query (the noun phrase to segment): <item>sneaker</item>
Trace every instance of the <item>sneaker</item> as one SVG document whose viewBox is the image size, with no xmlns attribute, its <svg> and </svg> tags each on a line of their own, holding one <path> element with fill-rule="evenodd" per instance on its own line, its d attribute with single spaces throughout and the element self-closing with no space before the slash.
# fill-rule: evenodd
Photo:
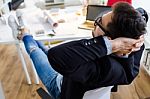
<svg viewBox="0 0 150 99">
<path fill-rule="evenodd" d="M 16 12 L 16 15 L 18 24 L 18 28 L 20 31 L 17 37 L 19 40 L 22 40 L 25 34 L 26 35 L 31 35 L 29 32 L 29 31 L 26 27 L 23 16 L 23 12 L 22 11 L 18 9 Z"/>
<path fill-rule="evenodd" d="M 23 19 L 23 14 L 21 10 L 17 10 L 16 12 L 16 16 L 18 20 L 19 25 L 19 29 L 24 29 L 25 27 L 25 25 Z"/>
<path fill-rule="evenodd" d="M 20 32 L 18 28 L 19 28 L 19 26 L 16 21 L 15 17 L 12 15 L 11 14 L 8 18 L 8 24 L 12 30 L 13 38 L 16 39 L 17 39 L 17 37 L 19 33 Z"/>
</svg>

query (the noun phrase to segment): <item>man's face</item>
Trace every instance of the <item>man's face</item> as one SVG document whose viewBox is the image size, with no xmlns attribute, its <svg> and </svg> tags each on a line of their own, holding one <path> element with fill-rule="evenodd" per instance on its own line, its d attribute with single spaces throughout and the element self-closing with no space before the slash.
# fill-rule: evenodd
<svg viewBox="0 0 150 99">
<path fill-rule="evenodd" d="M 109 22 L 110 24 L 112 17 L 112 11 L 109 12 L 105 14 L 101 17 L 99 17 L 96 19 L 94 24 L 95 26 L 94 30 L 92 32 L 93 37 L 100 36 L 100 35 L 104 35 L 107 30 L 107 26 Z"/>
</svg>

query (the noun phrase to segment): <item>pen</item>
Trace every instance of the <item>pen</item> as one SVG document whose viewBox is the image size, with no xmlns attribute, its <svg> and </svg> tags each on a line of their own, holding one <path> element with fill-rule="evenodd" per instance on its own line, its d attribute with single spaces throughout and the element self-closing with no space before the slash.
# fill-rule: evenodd
<svg viewBox="0 0 150 99">
<path fill-rule="evenodd" d="M 52 29 L 53 33 L 57 33 L 53 30 Z"/>
</svg>

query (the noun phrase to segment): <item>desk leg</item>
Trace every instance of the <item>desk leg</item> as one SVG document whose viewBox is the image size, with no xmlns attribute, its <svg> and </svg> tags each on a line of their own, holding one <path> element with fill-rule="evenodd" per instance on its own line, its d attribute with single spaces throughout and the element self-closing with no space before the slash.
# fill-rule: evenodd
<svg viewBox="0 0 150 99">
<path fill-rule="evenodd" d="M 32 67 L 31 65 L 34 75 L 35 79 L 35 83 L 38 84 L 39 84 L 39 78 L 35 68 L 33 63 L 31 59 L 30 58 L 32 65 Z"/>
<path fill-rule="evenodd" d="M 39 78 L 36 70 L 32 60 L 31 59 L 27 52 L 25 51 L 31 63 L 31 67 L 33 71 L 34 78 L 35 82 L 35 84 L 39 84 Z M 21 51 L 23 51 L 22 49 Z"/>
<path fill-rule="evenodd" d="M 0 81 L 0 99 L 5 99 L 5 97 L 4 92 Z"/>
<path fill-rule="evenodd" d="M 25 60 L 21 51 L 20 46 L 21 45 L 17 44 L 16 45 L 18 52 L 19 56 L 20 56 L 23 68 L 24 69 L 27 80 L 28 84 L 31 84 L 31 80 L 29 74 L 27 70 L 27 66 L 26 65 Z"/>
</svg>

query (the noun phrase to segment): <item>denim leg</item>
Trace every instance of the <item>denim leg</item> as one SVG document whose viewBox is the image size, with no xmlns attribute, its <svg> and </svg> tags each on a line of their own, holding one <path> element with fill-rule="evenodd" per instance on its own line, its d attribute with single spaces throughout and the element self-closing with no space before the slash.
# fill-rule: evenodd
<svg viewBox="0 0 150 99">
<path fill-rule="evenodd" d="M 39 77 L 40 77 L 40 78 L 42 82 L 45 86 L 51 95 L 54 99 L 58 99 L 60 96 L 60 91 L 57 85 L 57 80 L 56 82 L 58 74 L 51 66 L 48 60 L 46 55 L 38 46 L 35 40 L 34 40 L 32 36 L 28 35 L 27 35 L 25 36 L 24 36 L 23 40 L 25 47 L 33 62 Z"/>
<path fill-rule="evenodd" d="M 42 42 L 38 41 L 36 41 L 37 44 L 39 48 L 41 48 L 43 52 L 47 55 L 48 53 L 48 49 Z"/>
<path fill-rule="evenodd" d="M 39 48 L 47 55 L 48 53 L 49 48 L 46 47 L 41 41 L 37 41 L 35 40 Z M 56 79 L 57 85 L 60 91 L 61 91 L 61 87 L 63 78 L 64 77 L 60 74 L 59 73 Z"/>
</svg>

